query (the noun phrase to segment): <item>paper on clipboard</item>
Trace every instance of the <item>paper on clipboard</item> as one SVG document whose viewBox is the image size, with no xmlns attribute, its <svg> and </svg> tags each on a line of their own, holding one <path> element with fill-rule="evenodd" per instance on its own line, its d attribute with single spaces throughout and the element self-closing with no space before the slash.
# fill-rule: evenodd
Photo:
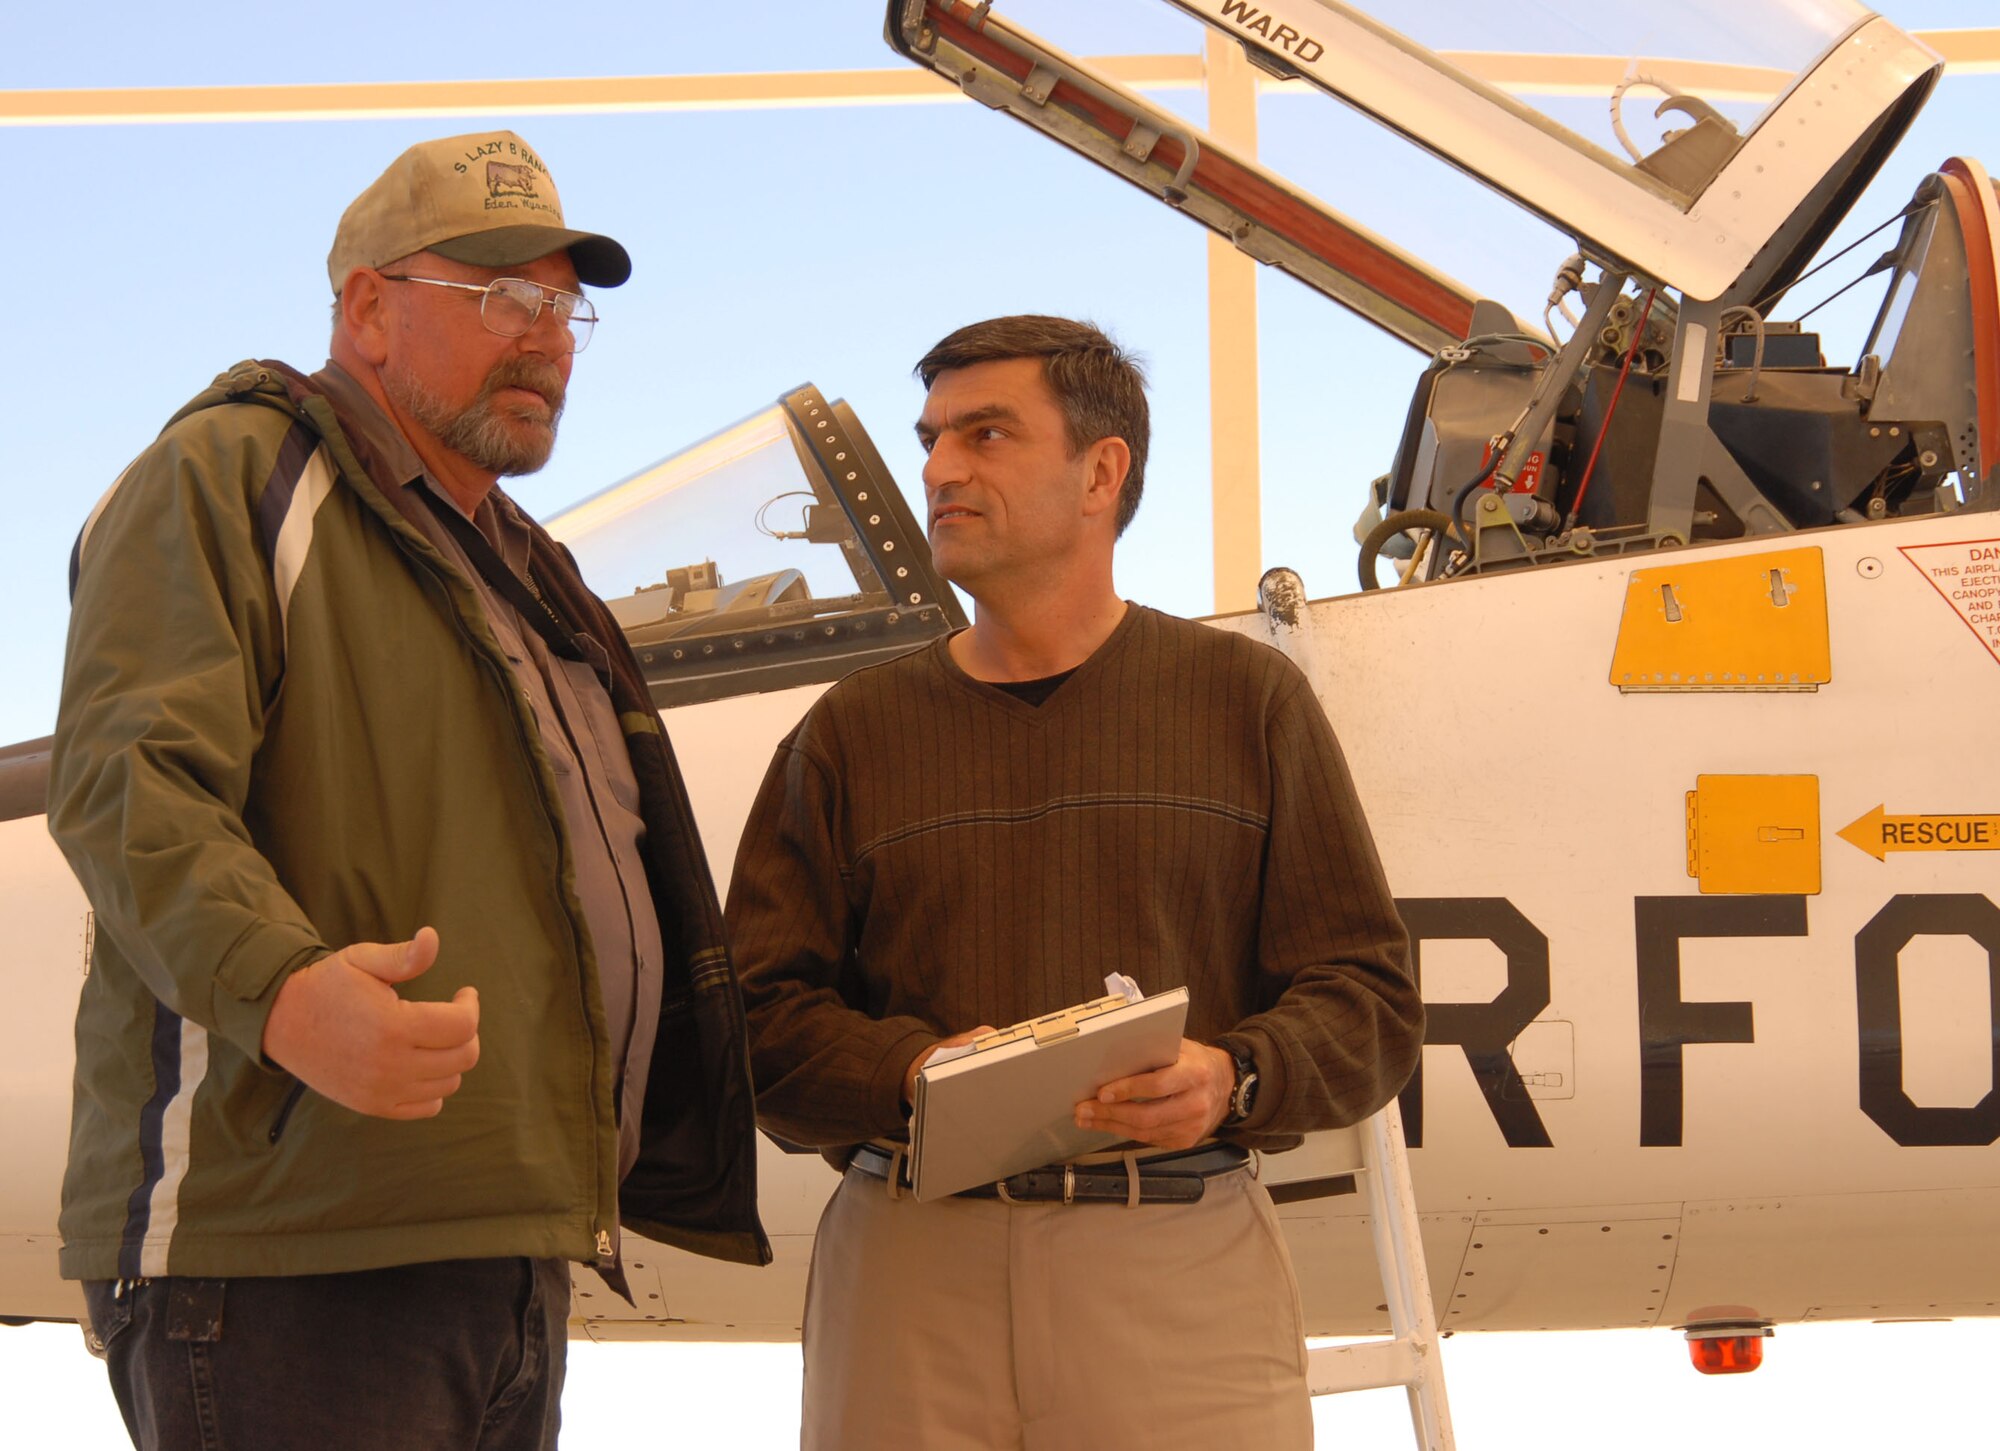
<svg viewBox="0 0 2000 1451">
<path fill-rule="evenodd" d="M 1115 1146 L 1120 1135 L 1075 1127 L 1073 1106 L 1113 1079 L 1166 1066 L 1177 1060 L 1189 995 L 1180 987 L 1147 999 L 1129 979 L 1107 978 L 1107 996 L 995 1032 L 961 1048 L 934 1053 L 917 1076 L 911 1136 L 911 1174 L 914 1198 L 927 1202 L 1029 1169 Z"/>
</svg>

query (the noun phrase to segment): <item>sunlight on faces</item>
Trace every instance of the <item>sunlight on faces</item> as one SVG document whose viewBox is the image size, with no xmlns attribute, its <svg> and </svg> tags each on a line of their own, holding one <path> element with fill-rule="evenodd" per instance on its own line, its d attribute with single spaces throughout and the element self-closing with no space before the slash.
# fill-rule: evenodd
<svg viewBox="0 0 2000 1451">
<path fill-rule="evenodd" d="M 457 409 L 417 377 L 414 371 L 394 357 L 381 371 L 382 384 L 394 403 L 446 446 L 482 469 L 500 476 L 525 475 L 541 469 L 551 456 L 567 393 L 562 375 L 553 364 L 530 355 L 502 359 L 486 377 L 473 401 Z M 512 393 L 505 400 L 497 396 L 504 389 L 522 389 L 541 395 L 541 407 Z"/>
<path fill-rule="evenodd" d="M 393 309 L 392 346 L 378 373 L 390 401 L 445 446 L 483 470 L 502 477 L 536 472 L 552 455 L 572 358 L 564 325 L 548 307 L 524 335 L 503 338 L 481 322 L 479 298 L 473 294 L 421 287 L 390 288 L 384 305 Z M 427 252 L 390 264 L 398 272 L 485 285 L 503 271 L 455 263 Z M 575 271 L 566 253 L 560 252 L 504 270 L 507 274 L 571 292 L 578 287 Z"/>
<path fill-rule="evenodd" d="M 1015 358 L 945 370 L 933 383 L 916 428 L 928 455 L 923 472 L 933 562 L 944 576 L 977 595 L 981 585 L 1012 571 L 1049 569 L 1068 557 L 1083 538 L 1091 452 L 1071 452 L 1062 411 L 1044 380 L 1040 358 Z"/>
</svg>

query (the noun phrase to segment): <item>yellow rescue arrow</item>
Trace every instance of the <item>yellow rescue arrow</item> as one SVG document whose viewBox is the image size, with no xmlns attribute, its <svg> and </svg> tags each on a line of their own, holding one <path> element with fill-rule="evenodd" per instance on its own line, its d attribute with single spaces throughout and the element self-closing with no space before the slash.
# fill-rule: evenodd
<svg viewBox="0 0 2000 1451">
<path fill-rule="evenodd" d="M 1881 804 L 1838 832 L 1839 837 L 1881 861 L 1890 852 L 1929 851 L 2000 850 L 2000 815 L 1960 814 L 1930 815 L 1887 815 Z"/>
</svg>

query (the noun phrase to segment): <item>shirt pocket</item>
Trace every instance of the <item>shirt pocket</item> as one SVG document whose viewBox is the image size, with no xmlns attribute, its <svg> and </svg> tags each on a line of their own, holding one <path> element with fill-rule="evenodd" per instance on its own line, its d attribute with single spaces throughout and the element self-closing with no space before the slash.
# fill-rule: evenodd
<svg viewBox="0 0 2000 1451">
<path fill-rule="evenodd" d="M 589 731 L 591 742 L 579 743 L 581 749 L 594 751 L 601 768 L 600 777 L 607 783 L 616 804 L 635 817 L 639 815 L 639 793 L 630 753 L 607 691 L 591 666 L 583 662 L 555 661 L 556 666 L 564 672 L 570 695 L 581 717 L 581 729 Z"/>
</svg>

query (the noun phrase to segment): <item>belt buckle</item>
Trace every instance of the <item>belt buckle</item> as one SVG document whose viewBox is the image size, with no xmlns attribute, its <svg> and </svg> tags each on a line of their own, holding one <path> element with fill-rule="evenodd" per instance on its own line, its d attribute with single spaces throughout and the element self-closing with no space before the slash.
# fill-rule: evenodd
<svg viewBox="0 0 2000 1451">
<path fill-rule="evenodd" d="M 1062 1167 L 1062 1190 L 1060 1202 L 1067 1207 L 1075 1202 L 1076 1182 L 1075 1165 L 1065 1163 Z M 1016 1198 L 1010 1188 L 1010 1180 L 996 1180 L 994 1186 L 999 1199 L 1012 1207 L 1038 1202 L 1033 1196 L 1025 1199 Z M 1046 1199 L 1039 1202 L 1051 1202 Z"/>
</svg>

